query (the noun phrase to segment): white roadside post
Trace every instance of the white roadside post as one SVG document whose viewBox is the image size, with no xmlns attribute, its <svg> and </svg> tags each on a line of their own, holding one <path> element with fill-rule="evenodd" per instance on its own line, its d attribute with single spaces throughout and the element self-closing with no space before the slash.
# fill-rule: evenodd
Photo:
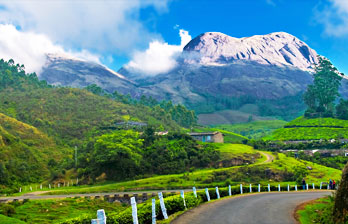
<svg viewBox="0 0 348 224">
<path fill-rule="evenodd" d="M 49 184 L 49 189 L 51 189 L 51 184 Z"/>
<path fill-rule="evenodd" d="M 320 182 L 320 191 L 322 188 L 322 182 Z"/>
<path fill-rule="evenodd" d="M 132 211 L 133 224 L 138 224 L 138 221 L 137 208 L 136 198 L 135 197 L 131 197 L 131 201 Z"/>
<path fill-rule="evenodd" d="M 306 190 L 309 190 L 308 184 L 306 184 Z"/>
<path fill-rule="evenodd" d="M 156 201 L 153 197 L 152 202 L 152 224 L 156 224 Z"/>
<path fill-rule="evenodd" d="M 186 209 L 186 204 L 184 195 L 184 191 L 182 189 L 181 192 L 181 197 L 182 197 L 185 209 Z"/>
<path fill-rule="evenodd" d="M 312 185 L 313 189 L 315 189 L 315 184 L 313 182 Z"/>
<path fill-rule="evenodd" d="M 60 183 L 58 183 L 58 188 L 60 188 Z"/>
<path fill-rule="evenodd" d="M 251 183 L 249 187 L 250 189 L 250 193 L 252 193 L 252 187 Z"/>
<path fill-rule="evenodd" d="M 268 192 L 272 191 L 270 189 L 270 184 L 268 184 Z"/>
<path fill-rule="evenodd" d="M 196 189 L 197 188 L 193 187 L 193 193 L 196 198 L 197 198 L 197 194 Z"/>
<path fill-rule="evenodd" d="M 30 185 L 30 191 L 32 191 L 32 187 Z"/>
<path fill-rule="evenodd" d="M 168 217 L 164 202 L 163 196 L 162 192 L 159 192 L 158 194 L 160 202 L 160 204 L 163 216 L 165 219 L 168 219 Z"/>
<path fill-rule="evenodd" d="M 297 191 L 297 185 L 295 185 L 295 191 Z"/>
<path fill-rule="evenodd" d="M 98 210 L 97 211 L 97 221 L 99 221 L 99 223 L 97 224 L 106 224 L 106 218 L 104 209 L 100 209 Z"/>
<path fill-rule="evenodd" d="M 281 189 L 280 184 L 278 184 L 278 190 L 280 193 Z"/>
<path fill-rule="evenodd" d="M 327 182 L 327 188 L 329 191 L 329 184 Z"/>
<path fill-rule="evenodd" d="M 207 201 L 210 201 L 210 197 L 209 193 L 208 188 L 205 188 L 206 198 L 207 196 Z"/>
<path fill-rule="evenodd" d="M 42 185 L 41 183 L 40 187 L 41 191 L 43 189 Z"/>
<path fill-rule="evenodd" d="M 261 188 L 259 183 L 258 186 L 258 192 L 261 192 Z"/>
<path fill-rule="evenodd" d="M 228 190 L 229 196 L 232 196 L 231 187 L 231 185 L 229 185 L 229 189 Z"/>
<path fill-rule="evenodd" d="M 220 199 L 220 196 L 218 187 L 216 187 L 216 191 L 217 199 Z"/>
<path fill-rule="evenodd" d="M 288 183 L 287 189 L 288 193 L 290 191 L 290 187 Z"/>
<path fill-rule="evenodd" d="M 19 191 L 20 194 L 22 192 L 22 188 L 20 186 Z"/>
<path fill-rule="evenodd" d="M 243 187 L 241 183 L 240 186 L 240 194 L 243 194 Z"/>
</svg>

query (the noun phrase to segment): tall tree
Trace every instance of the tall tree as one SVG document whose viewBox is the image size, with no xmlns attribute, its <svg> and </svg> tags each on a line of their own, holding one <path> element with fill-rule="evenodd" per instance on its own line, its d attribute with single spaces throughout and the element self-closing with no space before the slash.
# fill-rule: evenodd
<svg viewBox="0 0 348 224">
<path fill-rule="evenodd" d="M 307 90 L 304 95 L 304 100 L 308 107 L 308 108 L 305 114 L 306 117 L 332 117 L 334 114 L 334 102 L 339 95 L 338 90 L 342 79 L 341 75 L 336 68 L 332 65 L 330 61 L 324 58 L 319 57 L 319 65 L 315 69 L 314 81 L 312 85 L 308 85 Z"/>
</svg>

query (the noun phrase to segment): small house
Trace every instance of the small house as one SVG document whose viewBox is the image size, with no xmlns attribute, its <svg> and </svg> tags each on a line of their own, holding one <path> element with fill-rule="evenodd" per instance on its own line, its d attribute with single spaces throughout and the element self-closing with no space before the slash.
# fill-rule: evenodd
<svg viewBox="0 0 348 224">
<path fill-rule="evenodd" d="M 187 133 L 196 140 L 204 142 L 215 143 L 224 143 L 224 138 L 222 133 L 217 131 L 215 132 L 205 132 L 199 133 L 197 132 Z"/>
</svg>

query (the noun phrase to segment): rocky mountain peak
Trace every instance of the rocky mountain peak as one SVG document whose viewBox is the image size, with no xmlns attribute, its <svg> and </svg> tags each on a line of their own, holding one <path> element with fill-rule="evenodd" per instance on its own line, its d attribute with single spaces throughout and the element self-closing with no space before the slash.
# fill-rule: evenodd
<svg viewBox="0 0 348 224">
<path fill-rule="evenodd" d="M 265 35 L 258 35 L 250 37 L 239 38 L 235 38 L 219 32 L 207 32 L 198 36 L 189 42 L 184 48 L 185 62 L 190 63 L 197 63 L 205 65 L 223 65 L 231 63 L 237 60 L 242 60 L 253 61 L 262 64 L 280 66 L 288 66 L 297 68 L 302 70 L 311 71 L 313 67 L 318 61 L 316 52 L 305 43 L 294 36 L 284 32 L 277 32 Z"/>
</svg>

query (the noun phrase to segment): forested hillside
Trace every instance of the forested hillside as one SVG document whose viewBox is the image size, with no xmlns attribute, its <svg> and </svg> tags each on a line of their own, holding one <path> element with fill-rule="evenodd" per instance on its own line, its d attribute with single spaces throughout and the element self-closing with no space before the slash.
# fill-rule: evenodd
<svg viewBox="0 0 348 224">
<path fill-rule="evenodd" d="M 35 73 L 26 74 L 23 65 L 15 64 L 13 60 L 8 61 L 0 60 L 0 185 L 3 193 L 26 183 L 41 182 L 49 179 L 53 179 L 64 173 L 64 170 L 73 168 L 74 163 L 73 146 L 83 148 L 91 141 L 99 136 L 110 133 L 117 129 L 123 129 L 116 123 L 133 121 L 145 123 L 156 131 L 181 131 L 182 126 L 188 126 L 195 123 L 195 116 L 193 112 L 180 105 L 174 105 L 169 102 L 151 104 L 151 99 L 143 98 L 139 102 L 118 94 L 109 95 L 98 93 L 98 87 L 82 89 L 63 87 L 54 87 L 38 79 Z M 139 129 L 139 127 L 127 127 L 133 129 Z"/>
</svg>

